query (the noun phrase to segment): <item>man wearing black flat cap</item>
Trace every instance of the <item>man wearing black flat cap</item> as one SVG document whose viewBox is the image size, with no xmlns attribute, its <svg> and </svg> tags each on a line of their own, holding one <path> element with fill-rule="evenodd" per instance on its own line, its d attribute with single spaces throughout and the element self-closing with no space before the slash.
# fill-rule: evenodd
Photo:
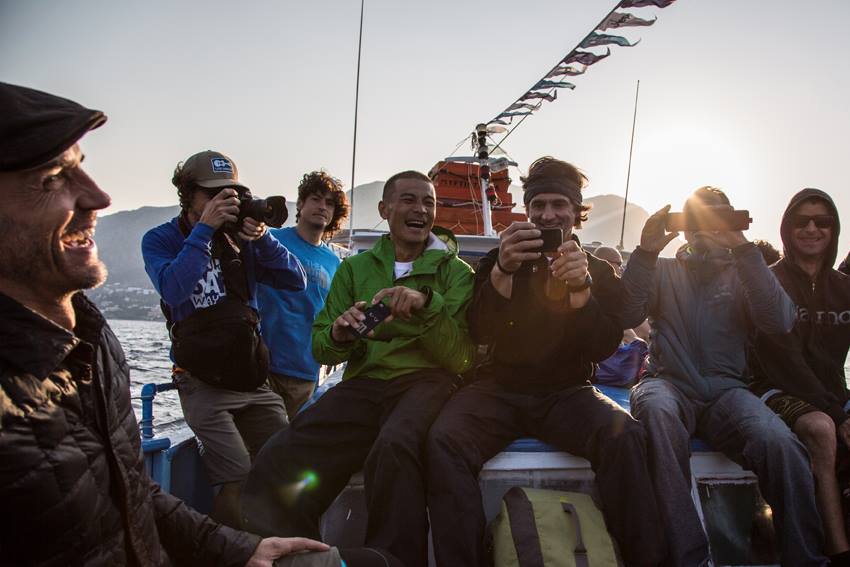
<svg viewBox="0 0 850 567">
<path fill-rule="evenodd" d="M 128 366 L 119 343 L 97 308 L 79 291 L 100 285 L 107 276 L 93 239 L 98 211 L 110 205 L 110 199 L 81 168 L 80 138 L 106 121 L 104 114 L 59 97 L 23 87 L 0 83 L 0 502 L 0 565 L 105 565 L 164 566 L 171 564 L 270 567 L 275 558 L 300 550 L 328 550 L 324 544 L 304 539 L 261 538 L 223 526 L 189 508 L 180 500 L 162 491 L 145 473 L 137 423 L 130 405 Z"/>
<path fill-rule="evenodd" d="M 590 207 L 582 203 L 582 190 L 588 178 L 572 164 L 545 156 L 530 165 L 528 176 L 522 179 L 529 222 L 516 222 L 500 234 L 500 245 L 481 260 L 476 274 L 475 291 L 467 314 L 472 339 L 488 346 L 488 358 L 477 370 L 476 380 L 451 397 L 430 430 L 428 441 L 428 503 L 437 565 L 485 565 L 485 517 L 477 477 L 483 464 L 519 437 L 533 436 L 558 448 L 588 459 L 596 476 L 606 525 L 619 544 L 626 565 L 659 565 L 664 557 L 663 537 L 647 463 L 644 427 L 590 384 L 594 364 L 609 357 L 619 346 L 624 331 L 617 316 L 621 305 L 620 282 L 610 264 L 584 252 L 572 231 L 585 221 Z M 541 254 L 542 230 L 562 230 L 563 242 L 553 253 Z"/>
</svg>

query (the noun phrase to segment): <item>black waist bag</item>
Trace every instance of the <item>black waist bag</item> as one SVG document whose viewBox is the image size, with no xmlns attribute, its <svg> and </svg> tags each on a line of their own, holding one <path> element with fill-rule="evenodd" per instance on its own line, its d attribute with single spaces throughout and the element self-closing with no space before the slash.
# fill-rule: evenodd
<svg viewBox="0 0 850 567">
<path fill-rule="evenodd" d="M 176 364 L 204 382 L 217 387 L 238 391 L 254 391 L 266 381 L 269 369 L 269 352 L 259 333 L 259 316 L 253 308 L 236 299 L 226 298 L 213 306 L 197 310 L 184 320 L 177 323 L 172 327 L 172 351 Z"/>
</svg>

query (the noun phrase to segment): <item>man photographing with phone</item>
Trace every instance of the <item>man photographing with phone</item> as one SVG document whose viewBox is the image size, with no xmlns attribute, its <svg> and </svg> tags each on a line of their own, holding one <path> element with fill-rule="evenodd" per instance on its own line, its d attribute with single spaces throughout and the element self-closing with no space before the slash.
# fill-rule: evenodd
<svg viewBox="0 0 850 567">
<path fill-rule="evenodd" d="M 468 316 L 474 341 L 488 346 L 488 358 L 476 372 L 476 381 L 460 390 L 448 403 L 431 429 L 428 441 L 428 500 L 437 565 L 485 565 L 485 518 L 477 477 L 482 465 L 518 437 L 531 436 L 591 461 L 599 488 L 606 524 L 620 545 L 626 565 L 659 565 L 663 559 L 664 542 L 646 458 L 645 432 L 639 423 L 589 384 L 594 363 L 609 357 L 619 346 L 623 331 L 618 316 L 621 305 L 621 285 L 610 264 L 584 252 L 572 230 L 581 227 L 590 207 L 582 203 L 582 190 L 588 179 L 572 164 L 546 156 L 534 162 L 523 180 L 524 199 L 530 222 L 515 222 L 500 235 L 500 245 L 481 260 L 476 275 L 475 292 Z M 552 247 L 549 234 L 563 233 L 564 243 Z"/>
<path fill-rule="evenodd" d="M 353 473 L 363 469 L 368 516 L 365 545 L 390 551 L 407 567 L 426 567 L 428 521 L 425 507 L 424 448 L 428 428 L 458 385 L 458 375 L 471 366 L 475 349 L 467 334 L 466 309 L 472 294 L 472 269 L 457 256 L 457 245 L 447 233 L 445 241 L 432 231 L 436 207 L 435 188 L 427 176 L 410 170 L 391 177 L 386 183 L 378 210 L 389 226 L 389 234 L 381 237 L 371 249 L 346 259 L 336 272 L 323 310 L 319 313 L 313 327 L 313 354 L 318 362 L 332 365 L 347 361 L 342 383 L 331 388 L 313 405 L 297 415 L 289 428 L 274 436 L 261 451 L 246 486 L 243 508 L 247 524 L 260 533 L 318 534 L 319 517 L 345 486 Z M 298 491 L 286 490 L 304 480 L 305 470 L 317 481 Z"/>
<path fill-rule="evenodd" d="M 748 379 L 746 348 L 754 327 L 765 333 L 787 333 L 794 323 L 794 305 L 766 264 L 759 250 L 738 230 L 699 230 L 708 226 L 718 227 L 714 214 L 728 217 L 732 208 L 724 192 L 712 187 L 698 188 L 684 205 L 684 218 L 696 221 L 683 226 L 687 243 L 678 250 L 675 258 L 658 258 L 660 251 L 679 234 L 665 231 L 670 205 L 652 215 L 644 226 L 639 247 L 631 255 L 622 280 L 626 298 L 622 321 L 629 328 L 649 318 L 654 332 L 646 374 L 630 395 L 632 414 L 644 424 L 648 435 L 652 477 L 669 546 L 669 566 L 705 565 L 709 559 L 708 543 L 691 497 L 690 438 L 694 434 L 757 475 L 762 496 L 772 508 L 775 528 L 780 541 L 782 566 L 823 565 L 827 560 L 821 555 L 822 533 L 813 494 L 814 486 L 806 450 L 786 425 L 746 388 Z"/>
</svg>

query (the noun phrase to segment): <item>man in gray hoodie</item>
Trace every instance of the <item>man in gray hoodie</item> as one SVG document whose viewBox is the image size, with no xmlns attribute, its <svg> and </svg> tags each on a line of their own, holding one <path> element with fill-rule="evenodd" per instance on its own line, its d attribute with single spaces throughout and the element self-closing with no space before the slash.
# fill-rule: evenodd
<svg viewBox="0 0 850 567">
<path fill-rule="evenodd" d="M 805 448 L 781 420 L 747 389 L 746 344 L 753 327 L 767 333 L 787 333 L 792 328 L 795 315 L 793 303 L 767 267 L 758 249 L 740 231 L 684 232 L 687 241 L 674 258 L 657 258 L 660 251 L 679 233 L 664 230 L 669 204 L 646 220 L 639 247 L 633 252 L 623 277 L 625 295 L 624 326 L 636 326 L 648 316 L 655 332 L 646 374 L 631 395 L 631 413 L 647 427 L 650 466 L 668 539 L 671 565 L 705 565 L 709 558 L 708 544 L 690 495 L 689 438 L 695 434 L 758 476 L 761 493 L 772 508 L 783 565 L 799 567 L 827 564 L 821 552 L 823 536 L 814 497 L 814 484 Z M 731 209 L 727 196 L 718 189 L 703 186 L 687 199 L 685 215 L 712 215 L 721 208 Z"/>
</svg>

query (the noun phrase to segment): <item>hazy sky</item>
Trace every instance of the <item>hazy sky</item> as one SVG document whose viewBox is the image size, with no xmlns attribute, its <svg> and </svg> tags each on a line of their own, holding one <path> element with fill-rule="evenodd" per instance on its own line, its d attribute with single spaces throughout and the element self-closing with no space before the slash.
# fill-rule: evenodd
<svg viewBox="0 0 850 567">
<path fill-rule="evenodd" d="M 177 203 L 170 177 L 176 162 L 209 147 L 232 156 L 244 181 L 259 195 L 282 194 L 292 199 L 301 173 L 323 167 L 350 184 L 359 1 L 266 2 L 0 0 L 0 79 L 64 95 L 108 114 L 108 125 L 83 139 L 89 173 L 114 197 L 111 211 Z M 778 221 L 791 194 L 809 185 L 829 191 L 850 224 L 850 182 L 846 172 L 850 158 L 850 42 L 847 38 L 850 4 L 845 0 L 679 0 L 669 8 L 631 10 L 642 17 L 659 16 L 654 27 L 629 29 L 623 34 L 643 41 L 634 48 L 613 48 L 613 55 L 574 80 L 576 91 L 565 91 L 522 125 L 505 144 L 523 171 L 535 158 L 548 153 L 580 165 L 591 177 L 588 195 L 624 192 L 635 83 L 641 81 L 630 200 L 652 211 L 670 201 L 677 210 L 691 190 L 706 183 L 724 187 L 736 207 L 750 209 L 755 220 L 749 237 L 766 237 L 778 245 Z M 403 168 L 426 170 L 451 151 L 476 123 L 489 120 L 533 84 L 583 37 L 617 2 L 610 0 L 510 1 L 366 0 L 356 184 L 382 179 Z M 840 248 L 842 256 L 850 246 L 850 229 L 845 229 Z"/>
</svg>

